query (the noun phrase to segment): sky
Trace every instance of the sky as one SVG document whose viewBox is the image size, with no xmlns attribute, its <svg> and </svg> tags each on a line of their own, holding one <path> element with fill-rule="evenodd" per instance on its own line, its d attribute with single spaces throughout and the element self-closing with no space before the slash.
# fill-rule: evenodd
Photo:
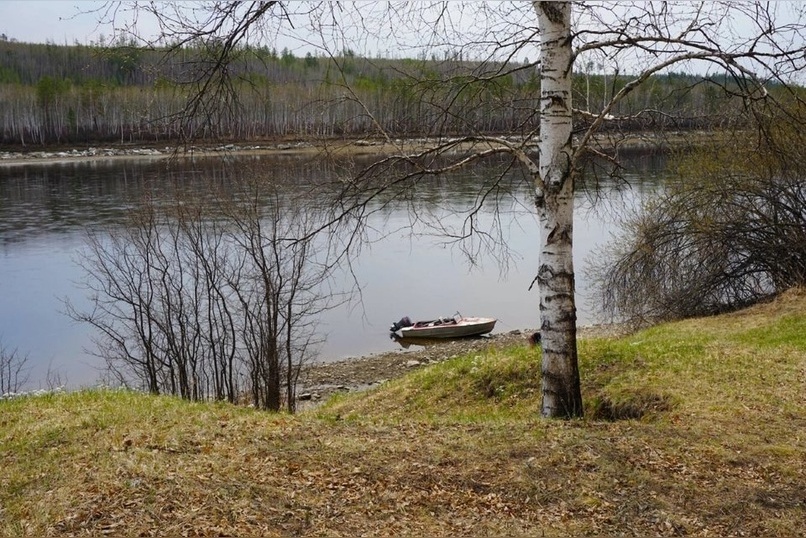
<svg viewBox="0 0 806 538">
<path fill-rule="evenodd" d="M 102 0 L 0 0 L 0 34 L 5 34 L 6 38 L 26 42 L 44 43 L 51 42 L 60 45 L 78 43 L 85 44 L 98 43 L 102 35 L 109 37 L 114 33 L 111 25 L 98 24 L 103 14 L 98 12 L 108 4 Z M 359 54 L 372 57 L 377 53 L 386 57 L 416 57 L 416 49 L 401 50 L 401 34 L 395 39 L 395 30 L 391 30 L 391 35 L 377 34 L 372 38 L 363 37 L 350 42 L 350 47 Z M 278 33 L 266 44 L 280 50 L 286 46 L 300 56 L 312 51 L 316 55 L 321 48 L 307 38 Z M 386 8 L 386 2 L 362 2 L 357 12 L 363 25 L 365 16 L 371 19 Z M 157 24 L 142 16 L 138 18 L 138 36 L 151 37 L 157 33 Z M 791 16 L 806 17 L 806 10 L 801 3 L 772 4 L 780 12 L 792 12 Z M 733 25 L 734 35 L 745 36 L 743 25 L 752 26 L 748 21 L 739 19 Z M 519 52 L 518 60 L 534 59 L 539 51 L 526 48 Z M 341 46 L 336 38 L 328 43 L 328 50 L 341 51 Z M 787 44 L 803 46 L 804 36 L 798 33 L 792 35 L 800 42 Z M 402 42 L 414 42 L 404 32 Z M 616 68 L 602 63 L 604 69 L 611 72 Z M 413 37 L 421 37 L 429 32 L 418 31 Z M 339 17 L 348 17 L 347 11 L 341 10 Z M 622 66 L 621 72 L 631 71 Z M 384 22 L 385 18 L 381 17 L 377 21 Z M 460 21 L 459 28 L 466 28 Z M 806 76 L 800 73 L 798 80 Z M 619 5 L 605 3 L 610 7 Z M 305 4 L 297 3 L 291 5 L 300 6 Z M 471 20 L 471 29 L 476 24 Z M 424 18 L 419 27 L 423 28 Z M 453 15 L 456 10 L 449 10 Z"/>
<path fill-rule="evenodd" d="M 103 2 L 81 0 L 29 0 L 25 1 L 15 0 L 0 0 L 0 33 L 19 41 L 40 43 L 51 42 L 58 44 L 72 44 L 76 41 L 85 44 L 98 40 L 100 33 L 110 34 L 110 28 L 98 27 L 97 16 L 82 13 L 102 6 Z"/>
<path fill-rule="evenodd" d="M 28 43 L 52 43 L 63 45 L 99 43 L 101 36 L 105 36 L 107 44 L 115 33 L 111 23 L 100 24 L 99 20 L 108 19 L 108 5 L 122 4 L 117 23 L 122 24 L 132 13 L 126 9 L 126 2 L 107 2 L 103 0 L 0 0 L 0 34 L 4 34 L 6 38 Z M 301 56 L 308 52 L 316 54 L 323 49 L 315 36 L 311 42 L 307 34 L 290 30 L 288 34 L 278 33 L 271 35 L 267 44 L 279 50 L 286 47 Z M 386 42 L 381 43 L 379 37 L 369 38 L 365 35 L 349 45 L 359 54 L 371 56 L 377 53 L 389 57 L 395 57 L 396 46 Z M 148 38 L 153 37 L 159 32 L 157 22 L 141 12 L 137 25 L 137 36 Z M 383 2 L 370 3 L 366 2 L 356 13 L 371 11 L 378 12 L 378 6 L 386 6 Z M 305 4 L 296 2 L 297 7 Z M 338 46 L 332 50 L 341 51 Z M 351 16 L 344 12 L 346 18 Z"/>
<path fill-rule="evenodd" d="M 87 44 L 98 44 L 102 34 L 108 43 L 116 31 L 109 22 L 99 24 L 100 20 L 110 20 L 110 6 L 120 5 L 117 24 L 123 24 L 132 16 L 126 2 L 98 0 L 0 0 L 0 34 L 20 42 L 37 43 L 54 43 L 58 45 Z M 309 51 L 317 51 L 316 47 L 307 46 L 306 40 L 284 35 L 274 35 L 272 40 L 268 44 L 280 50 L 285 47 L 302 54 Z M 137 24 L 137 36 L 145 38 L 152 38 L 158 34 L 158 24 L 148 15 L 140 11 Z M 193 5 L 193 1 L 184 3 Z"/>
</svg>

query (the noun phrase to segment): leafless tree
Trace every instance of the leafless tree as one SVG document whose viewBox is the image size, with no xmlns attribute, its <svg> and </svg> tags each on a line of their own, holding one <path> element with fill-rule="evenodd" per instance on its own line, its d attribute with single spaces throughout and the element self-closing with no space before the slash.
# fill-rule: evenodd
<svg viewBox="0 0 806 538">
<path fill-rule="evenodd" d="M 661 112 L 648 108 L 620 109 L 626 98 L 658 73 L 703 66 L 698 84 L 713 84 L 719 93 L 748 102 L 777 99 L 799 75 L 805 65 L 803 7 L 796 5 L 753 3 L 603 3 L 535 2 L 528 3 L 350 4 L 309 4 L 308 27 L 321 49 L 332 57 L 355 39 L 356 28 L 386 39 L 399 38 L 393 46 L 444 59 L 440 69 L 414 70 L 409 75 L 416 96 L 412 105 L 425 110 L 431 141 L 423 151 L 397 142 L 377 119 L 371 102 L 364 101 L 343 77 L 344 99 L 359 104 L 362 120 L 375 127 L 375 134 L 393 148 L 392 153 L 351 180 L 340 199 L 343 211 L 335 215 L 336 223 L 353 216 L 359 224 L 368 202 L 393 193 L 398 196 L 417 195 L 413 186 L 448 170 L 470 166 L 481 159 L 504 156 L 504 168 L 520 167 L 533 185 L 535 210 L 541 225 L 534 244 L 541 253 L 535 279 L 538 287 L 542 354 L 543 415 L 549 417 L 577 417 L 583 413 L 576 347 L 576 309 L 573 259 L 573 193 L 587 163 L 592 157 L 609 164 L 611 174 L 619 171 L 619 150 L 630 134 L 619 125 L 641 126 L 652 131 L 662 124 L 687 124 L 685 117 L 663 122 Z M 217 21 L 212 30 L 179 12 L 169 14 L 176 28 L 201 38 L 225 43 L 207 79 L 224 76 L 237 44 L 249 41 L 248 28 L 278 31 L 288 19 L 261 13 L 249 18 L 243 14 L 260 4 L 225 2 L 208 5 L 209 15 L 200 19 Z M 498 92 L 505 97 L 508 78 L 525 70 L 535 74 L 534 99 L 517 102 L 501 98 L 499 105 L 528 107 L 533 113 L 500 136 L 484 135 L 474 105 L 480 92 Z M 573 66 L 600 63 L 607 82 L 600 107 L 586 98 L 585 109 L 574 108 Z M 481 204 L 509 190 L 500 174 L 490 180 L 476 198 Z M 478 233 L 472 209 L 460 239 Z M 538 54 L 536 62 L 520 61 L 519 56 Z M 151 12 L 159 18 L 167 18 L 159 8 Z M 282 4 L 267 3 L 280 10 Z"/>
<path fill-rule="evenodd" d="M 17 349 L 10 349 L 0 342 L 0 395 L 8 394 L 17 392 L 28 381 L 29 375 L 27 365 L 28 359 L 28 355 L 21 355 Z"/>
<path fill-rule="evenodd" d="M 92 307 L 89 312 L 70 308 L 71 316 L 98 329 L 96 354 L 104 359 L 120 381 L 138 383 L 151 392 L 173 394 L 192 400 L 212 398 L 235 402 L 247 394 L 256 407 L 278 411 L 284 404 L 290 412 L 295 410 L 295 389 L 301 365 L 315 354 L 321 339 L 316 332 L 315 315 L 336 302 L 337 295 L 327 289 L 333 266 L 324 254 L 318 258 L 310 253 L 322 238 L 308 233 L 318 219 L 302 198 L 289 195 L 275 180 L 240 168 L 231 183 L 220 189 L 211 183 L 200 193 L 181 192 L 173 203 L 160 205 L 147 198 L 122 227 L 109 233 L 92 233 L 80 262 L 86 271 Z"/>
<path fill-rule="evenodd" d="M 327 287 L 334 267 L 333 261 L 329 256 L 327 241 L 322 236 L 310 233 L 319 226 L 324 215 L 318 208 L 311 207 L 308 192 L 293 195 L 277 186 L 269 190 L 259 182 L 249 181 L 242 188 L 237 202 L 225 206 L 224 219 L 232 226 L 229 239 L 237 251 L 243 253 L 238 262 L 238 271 L 230 271 L 231 278 L 246 281 L 247 285 L 231 285 L 235 301 L 240 307 L 239 333 L 250 363 L 248 368 L 252 401 L 258 407 L 274 409 L 280 405 L 282 395 L 278 389 L 284 388 L 288 410 L 294 412 L 296 384 L 300 373 L 301 358 L 309 357 L 322 341 L 316 330 L 316 320 L 323 311 L 340 303 L 340 295 Z"/>
</svg>

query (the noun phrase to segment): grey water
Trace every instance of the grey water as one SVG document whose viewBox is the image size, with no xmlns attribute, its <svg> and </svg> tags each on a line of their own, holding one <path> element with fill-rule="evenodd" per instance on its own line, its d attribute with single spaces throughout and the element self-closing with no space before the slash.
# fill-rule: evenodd
<svg viewBox="0 0 806 538">
<path fill-rule="evenodd" d="M 350 302 L 323 314 L 318 328 L 327 337 L 317 359 L 329 361 L 400 349 L 388 336 L 388 325 L 405 315 L 413 319 L 455 314 L 495 317 L 499 320 L 494 333 L 539 327 L 537 288 L 529 289 L 538 266 L 539 230 L 532 206 L 529 179 L 500 162 L 476 166 L 417 184 L 414 205 L 391 198 L 370 214 L 367 231 L 372 243 L 363 248 L 348 273 L 343 274 L 345 289 L 356 281 L 361 292 Z M 87 230 L 104 232 L 122 224 L 128 211 L 147 195 L 153 199 L 167 198 L 178 189 L 204 189 L 202 178 L 216 177 L 225 182 L 234 169 L 248 165 L 281 178 L 290 188 L 307 189 L 317 196 L 310 180 L 340 173 L 361 162 L 335 166 L 301 158 L 256 156 L 223 162 L 215 158 L 197 160 L 133 159 L 0 166 L 0 346 L 27 357 L 28 390 L 60 383 L 72 388 L 95 385 L 103 376 L 104 361 L 93 355 L 93 330 L 65 315 L 65 299 L 79 308 L 90 308 L 77 255 L 85 245 Z M 574 231 L 578 321 L 582 326 L 600 322 L 584 272 L 587 260 L 619 230 L 618 214 L 655 190 L 663 167 L 651 158 L 633 159 L 623 177 L 629 186 L 603 179 L 595 190 L 580 188 L 575 201 Z M 472 215 L 479 230 L 496 230 L 507 249 L 487 251 L 483 235 L 458 243 L 445 239 L 444 229 L 461 236 L 467 229 L 469 211 L 479 203 L 481 211 Z M 422 221 L 411 218 L 414 211 Z"/>
</svg>

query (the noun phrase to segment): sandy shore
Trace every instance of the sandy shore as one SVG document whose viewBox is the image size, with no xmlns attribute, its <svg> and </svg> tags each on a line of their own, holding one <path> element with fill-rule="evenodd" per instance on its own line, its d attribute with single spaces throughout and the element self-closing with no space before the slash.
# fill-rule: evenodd
<svg viewBox="0 0 806 538">
<path fill-rule="evenodd" d="M 462 137 L 454 138 L 368 139 L 324 139 L 271 141 L 250 143 L 242 142 L 238 143 L 183 145 L 169 141 L 163 143 L 113 144 L 100 144 L 70 147 L 50 147 L 30 146 L 23 148 L 7 147 L 0 151 L 0 166 L 15 166 L 31 164 L 113 160 L 138 158 L 142 159 L 197 158 L 213 156 L 258 155 L 297 155 L 348 156 L 401 153 L 411 154 L 442 145 L 449 146 L 449 153 L 464 153 L 480 146 L 490 148 L 490 142 L 460 142 Z M 652 151 L 682 143 L 688 138 L 680 133 L 642 133 L 638 132 L 614 139 L 605 133 L 594 138 L 598 146 L 619 147 L 621 151 Z M 536 149 L 536 140 L 525 140 L 519 137 L 494 137 L 513 145 Z M 694 138 L 706 136 L 701 133 L 689 133 Z"/>
<path fill-rule="evenodd" d="M 23 150 L 0 151 L 0 166 L 21 166 L 35 164 L 106 161 L 130 159 L 167 159 L 239 156 L 244 155 L 351 156 L 419 151 L 433 146 L 434 142 L 426 139 L 395 140 L 390 143 L 377 140 L 356 139 L 358 140 L 298 141 L 258 144 L 234 144 L 181 146 L 171 145 L 149 145 L 129 146 L 123 145 L 95 146 L 83 148 L 51 148 Z"/>
</svg>

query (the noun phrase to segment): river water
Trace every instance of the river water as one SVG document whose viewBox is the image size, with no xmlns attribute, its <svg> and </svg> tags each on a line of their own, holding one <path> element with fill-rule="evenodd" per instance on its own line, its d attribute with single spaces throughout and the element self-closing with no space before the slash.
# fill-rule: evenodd
<svg viewBox="0 0 806 538">
<path fill-rule="evenodd" d="M 318 360 L 334 360 L 399 349 L 399 345 L 388 338 L 388 325 L 406 314 L 413 319 L 460 313 L 470 316 L 492 316 L 499 320 L 494 333 L 539 326 L 537 289 L 529 291 L 538 263 L 539 239 L 537 223 L 531 208 L 531 192 L 527 181 L 517 169 L 502 173 L 506 163 L 491 163 L 419 183 L 414 194 L 416 205 L 386 201 L 369 219 L 369 231 L 376 241 L 362 250 L 349 275 L 343 275 L 345 289 L 355 280 L 361 289 L 353 301 L 323 314 L 319 329 L 327 338 Z M 169 161 L 140 159 L 0 166 L 0 346 L 27 357 L 28 390 L 62 384 L 72 388 L 94 385 L 102 376 L 103 361 L 93 355 L 92 328 L 72 321 L 64 312 L 66 299 L 79 308 L 90 307 L 81 285 L 84 276 L 76 255 L 85 245 L 87 229 L 103 231 L 117 226 L 147 192 L 151 197 L 170 196 L 177 188 L 204 189 L 201 177 L 225 176 L 242 162 L 232 160 L 225 167 L 219 159 Z M 584 276 L 585 261 L 619 229 L 615 214 L 655 190 L 661 170 L 655 159 L 633 159 L 624 177 L 630 187 L 603 180 L 595 196 L 581 189 L 577 196 L 574 231 L 578 318 L 582 326 L 598 322 L 590 296 L 590 284 Z M 343 168 L 301 158 L 254 156 L 241 160 L 299 189 L 310 189 L 311 177 L 334 175 Z M 471 209 L 484 192 L 487 198 L 476 216 L 479 230 L 498 229 L 508 249 L 496 256 L 477 248 L 479 239 L 457 245 L 419 221 L 410 230 L 413 209 L 424 220 L 460 232 Z M 471 260 L 463 251 L 463 246 L 474 254 Z M 488 188 L 497 179 L 497 189 Z"/>
</svg>

